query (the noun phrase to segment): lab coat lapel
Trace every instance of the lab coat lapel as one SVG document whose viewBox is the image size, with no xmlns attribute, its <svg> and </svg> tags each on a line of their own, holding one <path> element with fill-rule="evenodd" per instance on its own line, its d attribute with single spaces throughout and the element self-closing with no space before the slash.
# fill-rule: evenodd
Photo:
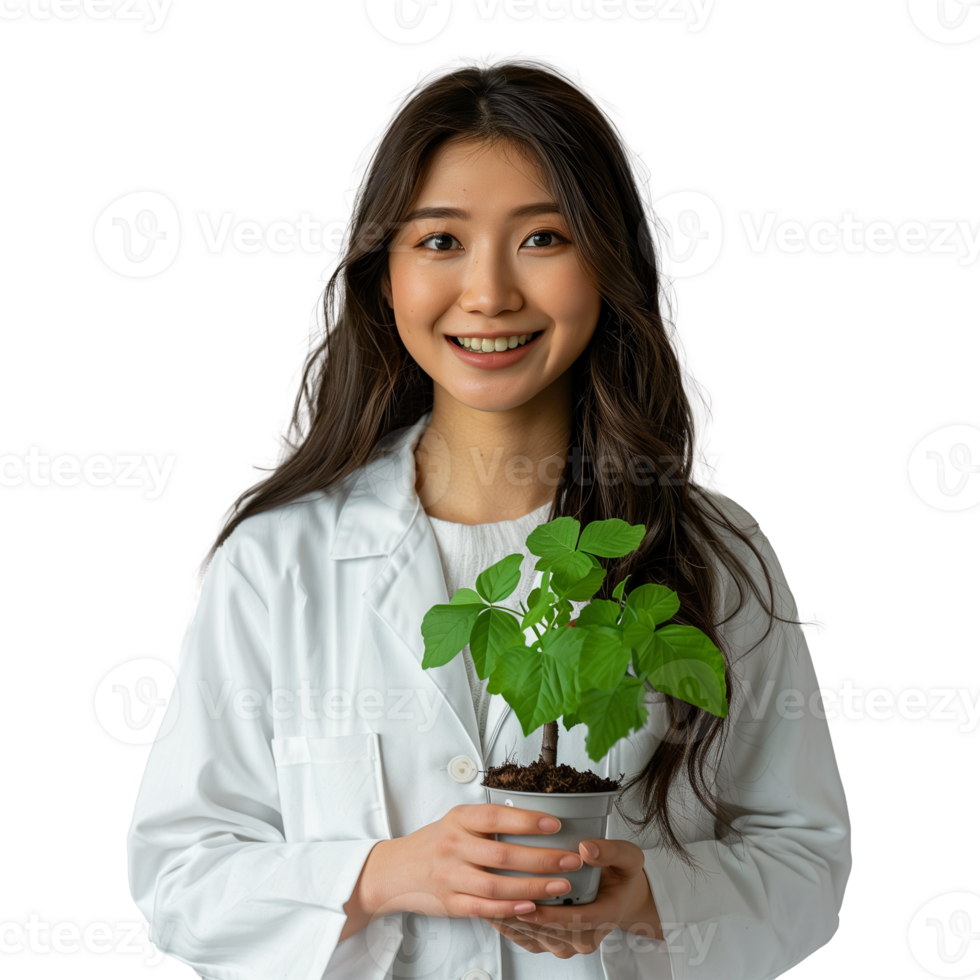
<svg viewBox="0 0 980 980">
<path fill-rule="evenodd" d="M 512 710 L 503 697 L 495 694 L 491 699 L 488 711 L 484 752 L 485 758 L 489 760 L 497 737 L 505 722 Z"/>
<path fill-rule="evenodd" d="M 415 447 L 429 420 L 428 413 L 412 426 L 386 439 L 388 450 L 361 470 L 339 518 L 331 558 L 339 559 L 372 555 L 388 555 L 380 574 L 363 593 L 363 599 L 392 633 L 393 647 L 408 651 L 420 666 L 425 652 L 420 623 L 425 613 L 433 604 L 449 602 L 444 572 L 435 537 L 415 490 Z M 437 686 L 469 739 L 475 756 L 482 759 L 483 754 L 468 679 L 462 657 L 457 656 L 445 666 L 427 669 L 424 674 Z"/>
</svg>

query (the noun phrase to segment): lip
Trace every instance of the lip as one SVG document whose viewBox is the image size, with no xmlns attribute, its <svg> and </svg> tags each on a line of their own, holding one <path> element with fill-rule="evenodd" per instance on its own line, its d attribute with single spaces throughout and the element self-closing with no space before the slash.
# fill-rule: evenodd
<svg viewBox="0 0 980 980">
<path fill-rule="evenodd" d="M 470 351 L 455 344 L 450 336 L 446 335 L 446 342 L 457 356 L 467 364 L 486 369 L 498 369 L 508 367 L 518 362 L 527 354 L 529 349 L 535 347 L 543 334 L 544 330 L 537 332 L 537 336 L 525 343 L 514 348 L 499 352 L 477 353 Z M 477 333 L 471 336 L 482 336 Z M 500 334 L 496 336 L 510 336 Z M 486 335 L 489 339 L 493 338 Z"/>
</svg>

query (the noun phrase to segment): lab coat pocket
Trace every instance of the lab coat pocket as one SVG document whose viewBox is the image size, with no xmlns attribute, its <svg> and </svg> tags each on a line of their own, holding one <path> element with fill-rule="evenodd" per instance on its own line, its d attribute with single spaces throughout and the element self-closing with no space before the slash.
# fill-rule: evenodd
<svg viewBox="0 0 980 980">
<path fill-rule="evenodd" d="M 370 732 L 316 738 L 301 736 L 271 739 L 277 770 L 284 830 L 287 841 L 334 841 L 364 839 L 391 839 L 391 834 L 385 800 L 378 733 Z"/>
</svg>

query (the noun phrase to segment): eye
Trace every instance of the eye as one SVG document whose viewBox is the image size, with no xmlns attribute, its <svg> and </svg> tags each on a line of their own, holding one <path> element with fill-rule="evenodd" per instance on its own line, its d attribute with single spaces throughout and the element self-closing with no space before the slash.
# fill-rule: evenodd
<svg viewBox="0 0 980 980">
<path fill-rule="evenodd" d="M 447 251 L 454 250 L 454 245 L 459 245 L 458 240 L 448 233 L 440 233 L 428 237 L 420 243 L 421 247 L 430 250 Z"/>
<path fill-rule="evenodd" d="M 567 242 L 567 239 L 555 232 L 551 231 L 538 231 L 529 236 L 524 242 L 522 247 L 530 244 L 532 248 L 544 248 Z"/>
</svg>

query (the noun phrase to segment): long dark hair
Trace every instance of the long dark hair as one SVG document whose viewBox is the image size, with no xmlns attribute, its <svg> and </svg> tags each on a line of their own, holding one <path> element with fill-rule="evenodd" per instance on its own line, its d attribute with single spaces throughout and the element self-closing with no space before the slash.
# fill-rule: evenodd
<svg viewBox="0 0 980 980">
<path fill-rule="evenodd" d="M 614 516 L 648 529 L 640 549 L 627 559 L 605 560 L 609 583 L 631 573 L 630 587 L 653 581 L 677 590 L 682 608 L 674 621 L 701 628 L 726 655 L 729 698 L 732 694 L 731 658 L 719 633 L 712 615 L 719 587 L 710 558 L 714 554 L 738 582 L 739 610 L 746 602 L 743 579 L 769 615 L 768 633 L 775 616 L 771 577 L 759 550 L 694 481 L 695 423 L 668 327 L 654 241 L 627 152 L 612 123 L 588 96 L 556 69 L 532 61 L 453 69 L 418 87 L 403 103 L 374 153 L 357 196 L 345 251 L 325 290 L 323 300 L 324 330 L 306 360 L 281 463 L 237 499 L 203 567 L 242 520 L 313 492 L 329 490 L 371 459 L 382 436 L 416 422 L 433 404 L 432 383 L 403 346 L 381 288 L 388 265 L 388 246 L 419 190 L 434 152 L 450 140 L 507 141 L 542 168 L 587 271 L 603 299 L 593 340 L 573 366 L 576 396 L 569 459 L 551 516 L 570 515 L 585 523 Z M 667 791 L 684 771 L 698 800 L 714 818 L 718 837 L 739 836 L 732 822 L 744 811 L 717 798 L 706 770 L 713 750 L 721 751 L 728 722 L 678 699 L 664 696 L 669 727 L 645 768 L 624 787 L 638 800 L 641 817 L 627 818 L 636 827 L 656 826 L 665 845 L 690 864 L 672 823 Z M 738 557 L 716 531 L 719 526 L 741 539 L 759 559 L 769 592 L 768 602 Z M 596 473 L 596 460 L 626 477 L 641 459 L 656 472 L 653 480 L 609 479 Z"/>
</svg>

